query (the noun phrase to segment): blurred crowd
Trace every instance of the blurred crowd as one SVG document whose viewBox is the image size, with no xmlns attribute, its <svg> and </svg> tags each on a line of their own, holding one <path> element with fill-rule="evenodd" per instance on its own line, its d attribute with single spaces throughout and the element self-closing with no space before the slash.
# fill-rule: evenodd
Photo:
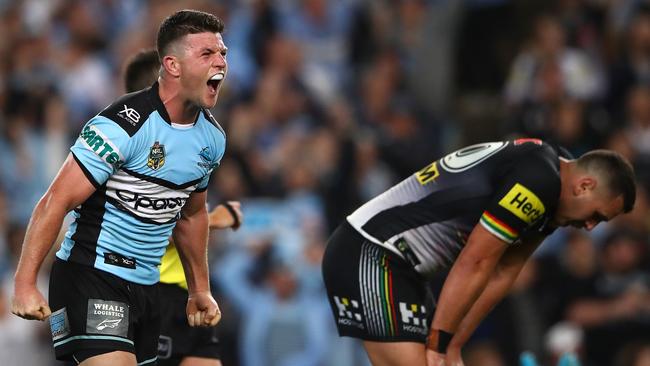
<svg viewBox="0 0 650 366">
<path fill-rule="evenodd" d="M 0 281 L 0 355 L 5 365 L 54 365 L 47 324 L 28 323 L 9 314 L 12 276 L 32 209 L 56 173 L 84 123 L 123 93 L 123 63 L 139 50 L 154 47 L 156 30 L 162 19 L 177 9 L 192 8 L 211 12 L 225 20 L 229 67 L 228 78 L 213 114 L 228 133 L 226 157 L 211 179 L 209 198 L 211 206 L 225 200 L 242 200 L 245 224 L 238 232 L 213 232 L 210 251 L 213 288 L 225 314 L 220 327 L 224 366 L 367 365 L 360 343 L 337 337 L 320 278 L 320 261 L 327 236 L 354 208 L 452 149 L 475 142 L 523 136 L 538 137 L 561 145 L 577 156 L 593 148 L 611 148 L 633 161 L 640 182 L 635 211 L 589 233 L 560 229 L 544 243 L 522 273 L 512 294 L 489 315 L 466 348 L 466 366 L 516 365 L 519 353 L 528 349 L 549 366 L 562 352 L 574 351 L 586 366 L 650 366 L 650 212 L 647 190 L 650 185 L 650 0 L 259 0 L 0 0 Z M 41 273 L 45 291 L 49 273 Z"/>
</svg>

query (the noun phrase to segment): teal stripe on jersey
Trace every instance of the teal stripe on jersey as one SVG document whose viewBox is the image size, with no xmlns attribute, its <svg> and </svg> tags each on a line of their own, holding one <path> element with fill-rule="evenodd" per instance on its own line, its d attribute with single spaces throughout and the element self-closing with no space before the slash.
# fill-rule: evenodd
<svg viewBox="0 0 650 366">
<path fill-rule="evenodd" d="M 80 335 L 78 336 L 73 336 L 58 342 L 54 343 L 54 347 L 57 347 L 75 340 L 110 340 L 122 342 L 130 344 L 130 345 L 134 345 L 134 342 L 132 340 L 124 338 L 112 336 L 92 335 Z"/>
</svg>

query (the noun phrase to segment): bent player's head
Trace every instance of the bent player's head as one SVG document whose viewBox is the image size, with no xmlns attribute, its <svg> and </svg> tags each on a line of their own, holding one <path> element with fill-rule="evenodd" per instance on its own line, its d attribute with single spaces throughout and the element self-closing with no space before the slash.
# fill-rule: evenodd
<svg viewBox="0 0 650 366">
<path fill-rule="evenodd" d="M 160 68 L 160 63 L 157 51 L 154 49 L 149 49 L 147 50 L 142 50 L 129 59 L 125 68 L 124 81 L 126 92 L 129 93 L 149 87 L 157 80 Z"/>
<path fill-rule="evenodd" d="M 567 177 L 563 177 L 563 186 L 555 221 L 562 226 L 573 226 L 590 230 L 600 222 L 610 220 L 619 214 L 631 211 L 634 205 L 636 194 L 636 186 L 634 172 L 630 163 L 618 153 L 606 150 L 594 150 L 583 155 L 575 161 L 575 166 Z"/>
<path fill-rule="evenodd" d="M 212 108 L 216 103 L 221 86 L 227 71 L 226 48 L 221 34 L 224 28 L 222 21 L 217 17 L 208 13 L 192 10 L 181 10 L 171 15 L 162 22 L 157 35 L 157 48 L 162 68 L 161 77 L 177 85 L 179 95 L 188 102 L 204 108 Z"/>
</svg>

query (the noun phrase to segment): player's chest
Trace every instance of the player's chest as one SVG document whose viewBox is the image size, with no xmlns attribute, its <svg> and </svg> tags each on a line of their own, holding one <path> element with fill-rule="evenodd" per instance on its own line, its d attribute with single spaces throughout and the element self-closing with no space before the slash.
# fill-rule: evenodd
<svg viewBox="0 0 650 366">
<path fill-rule="evenodd" d="M 129 163 L 126 167 L 131 170 L 144 175 L 162 179 L 179 184 L 202 178 L 209 173 L 217 164 L 215 146 L 206 137 L 196 133 L 187 133 L 177 136 L 162 133 L 151 135 L 139 142 L 137 150 Z"/>
</svg>

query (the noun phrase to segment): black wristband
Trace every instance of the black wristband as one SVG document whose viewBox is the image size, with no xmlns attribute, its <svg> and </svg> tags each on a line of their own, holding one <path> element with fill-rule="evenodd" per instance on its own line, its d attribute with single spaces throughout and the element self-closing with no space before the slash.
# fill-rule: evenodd
<svg viewBox="0 0 650 366">
<path fill-rule="evenodd" d="M 453 337 L 454 339 L 454 333 L 445 332 L 444 330 L 434 329 L 434 332 L 438 332 L 437 343 L 436 345 L 429 343 L 430 339 L 427 339 L 427 348 L 435 351 L 441 354 L 447 354 L 447 348 Z M 431 338 L 431 336 L 428 337 Z"/>
<path fill-rule="evenodd" d="M 223 205 L 228 211 L 231 215 L 234 221 L 234 223 L 232 226 L 233 229 L 237 229 L 240 225 L 241 223 L 237 214 L 233 206 L 228 202 L 224 202 Z"/>
</svg>

